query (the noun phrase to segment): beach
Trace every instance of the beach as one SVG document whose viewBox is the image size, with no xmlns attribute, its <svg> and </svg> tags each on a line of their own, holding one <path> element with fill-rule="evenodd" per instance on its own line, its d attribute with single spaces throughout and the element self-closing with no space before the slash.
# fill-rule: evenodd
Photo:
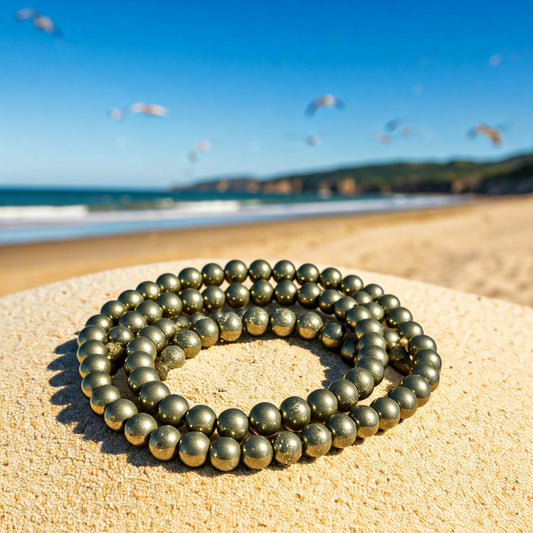
<svg viewBox="0 0 533 533">
<path fill-rule="evenodd" d="M 329 216 L 216 227 L 161 231 L 74 240 L 8 245 L 0 247 L 2 258 L 0 265 L 0 296 L 72 277 L 116 268 L 167 261 L 214 257 L 268 257 L 289 258 L 295 262 L 334 262 L 354 270 L 361 269 L 417 280 L 533 307 L 533 196 L 479 199 L 470 203 L 437 208 L 399 212 Z"/>
</svg>

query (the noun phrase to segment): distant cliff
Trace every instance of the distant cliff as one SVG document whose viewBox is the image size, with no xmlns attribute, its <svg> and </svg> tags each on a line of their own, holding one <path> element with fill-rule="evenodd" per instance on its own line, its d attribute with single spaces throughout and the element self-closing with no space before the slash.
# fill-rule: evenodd
<svg viewBox="0 0 533 533">
<path fill-rule="evenodd" d="M 335 194 L 350 196 L 367 193 L 471 193 L 488 195 L 533 193 L 533 152 L 496 162 L 453 161 L 446 163 L 401 163 L 342 168 L 333 170 L 300 174 L 292 174 L 271 179 L 260 180 L 250 177 L 212 179 L 187 187 L 175 188 L 175 190 L 183 190 L 280 194 L 315 193 L 324 195 Z"/>
</svg>

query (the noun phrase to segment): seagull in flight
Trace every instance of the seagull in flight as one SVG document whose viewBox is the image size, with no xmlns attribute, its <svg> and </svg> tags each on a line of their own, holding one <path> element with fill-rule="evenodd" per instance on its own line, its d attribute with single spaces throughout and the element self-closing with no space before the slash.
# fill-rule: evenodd
<svg viewBox="0 0 533 533">
<path fill-rule="evenodd" d="M 467 132 L 467 136 L 472 139 L 479 135 L 484 135 L 489 138 L 494 146 L 499 146 L 502 142 L 502 133 L 500 128 L 496 127 L 489 126 L 485 124 L 477 124 Z"/>
<path fill-rule="evenodd" d="M 313 116 L 317 109 L 321 107 L 336 107 L 339 109 L 344 109 L 345 105 L 342 99 L 330 94 L 326 94 L 318 97 L 311 101 L 306 110 L 305 113 L 310 116 Z"/>
<path fill-rule="evenodd" d="M 162 118 L 166 117 L 168 113 L 168 109 L 160 105 L 154 104 L 150 104 L 139 102 L 137 102 L 130 105 L 123 109 L 112 109 L 109 113 L 110 118 L 114 120 L 120 120 L 125 117 L 126 114 L 135 114 L 139 113 L 143 114 L 147 116 L 157 116 Z"/>
<path fill-rule="evenodd" d="M 33 8 L 23 8 L 15 12 L 15 19 L 18 21 L 32 20 L 36 29 L 41 30 L 49 34 L 57 37 L 61 36 L 62 33 L 52 20 L 50 17 L 42 14 L 37 10 Z"/>
</svg>

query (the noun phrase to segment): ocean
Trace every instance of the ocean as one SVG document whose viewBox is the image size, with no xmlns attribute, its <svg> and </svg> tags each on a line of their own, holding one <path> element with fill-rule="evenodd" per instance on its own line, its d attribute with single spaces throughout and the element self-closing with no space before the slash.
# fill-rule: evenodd
<svg viewBox="0 0 533 533">
<path fill-rule="evenodd" d="M 323 196 L 307 194 L 289 195 L 272 195 L 241 193 L 208 193 L 193 191 L 94 189 L 38 188 L 0 188 L 0 245 L 19 243 L 72 239 L 126 233 L 224 225 L 324 215 L 379 212 L 438 207 L 467 201 L 467 196 L 437 195 L 366 195 L 357 197 L 335 196 Z"/>
</svg>

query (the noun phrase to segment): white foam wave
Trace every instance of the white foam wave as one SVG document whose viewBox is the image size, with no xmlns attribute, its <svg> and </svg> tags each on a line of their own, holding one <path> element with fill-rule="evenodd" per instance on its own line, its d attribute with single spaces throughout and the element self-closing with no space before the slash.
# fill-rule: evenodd
<svg viewBox="0 0 533 533">
<path fill-rule="evenodd" d="M 86 217 L 89 212 L 88 206 L 82 205 L 56 206 L 44 205 L 42 206 L 6 206 L 0 207 L 0 220 L 5 221 L 34 221 L 55 219 L 60 220 Z"/>
</svg>

